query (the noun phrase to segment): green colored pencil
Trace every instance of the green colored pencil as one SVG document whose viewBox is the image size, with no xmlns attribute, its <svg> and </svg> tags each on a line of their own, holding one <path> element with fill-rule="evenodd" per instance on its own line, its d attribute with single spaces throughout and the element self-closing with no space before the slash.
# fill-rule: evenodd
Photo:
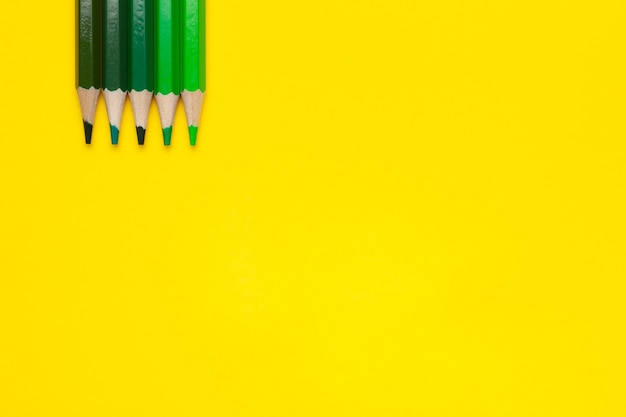
<svg viewBox="0 0 626 417">
<path fill-rule="evenodd" d="M 112 144 L 117 144 L 120 130 L 123 110 L 128 88 L 128 0 L 103 0 L 103 93 L 109 119 Z"/>
<path fill-rule="evenodd" d="M 205 0 L 182 0 L 182 66 L 183 70 L 181 92 L 189 127 L 190 143 L 195 147 L 206 87 L 206 14 Z"/>
<path fill-rule="evenodd" d="M 129 65 L 130 69 L 129 76 L 129 94 L 133 111 L 139 144 L 143 146 L 148 120 L 149 112 L 153 94 L 154 84 L 154 0 L 129 0 L 129 11 L 130 30 L 129 39 L 130 43 L 129 52 Z"/>
<path fill-rule="evenodd" d="M 171 144 L 172 128 L 180 93 L 180 24 L 181 0 L 155 0 L 155 94 L 163 132 L 164 143 L 167 147 Z"/>
<path fill-rule="evenodd" d="M 93 127 L 98 100 L 102 83 L 101 58 L 101 17 L 102 7 L 101 0 L 76 0 L 76 84 L 85 132 L 85 140 L 87 144 L 91 143 Z"/>
</svg>

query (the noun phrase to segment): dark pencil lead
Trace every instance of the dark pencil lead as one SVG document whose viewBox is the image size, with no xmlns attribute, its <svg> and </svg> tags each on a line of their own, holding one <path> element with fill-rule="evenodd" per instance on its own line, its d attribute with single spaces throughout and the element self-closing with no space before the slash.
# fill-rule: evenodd
<svg viewBox="0 0 626 417">
<path fill-rule="evenodd" d="M 85 121 L 84 120 L 84 124 L 85 140 L 86 144 L 91 144 L 92 139 L 93 125 Z"/>
<path fill-rule="evenodd" d="M 144 145 L 145 140 L 145 136 L 146 130 L 143 128 L 138 126 L 136 129 L 137 130 L 138 144 L 140 145 Z"/>
<path fill-rule="evenodd" d="M 118 145 L 119 137 L 119 129 L 116 127 L 112 125 L 110 125 L 111 139 L 113 145 Z"/>
</svg>

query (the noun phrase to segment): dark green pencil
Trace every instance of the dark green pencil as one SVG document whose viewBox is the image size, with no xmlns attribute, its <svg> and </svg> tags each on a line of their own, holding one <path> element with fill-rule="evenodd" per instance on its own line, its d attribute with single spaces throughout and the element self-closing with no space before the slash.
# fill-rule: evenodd
<svg viewBox="0 0 626 417">
<path fill-rule="evenodd" d="M 85 140 L 87 144 L 91 143 L 93 127 L 98 99 L 102 85 L 101 37 L 102 7 L 101 0 L 76 0 L 76 84 L 81 110 L 85 134 Z"/>
<path fill-rule="evenodd" d="M 154 0 L 129 0 L 129 20 L 130 30 L 129 39 L 130 43 L 129 52 L 129 65 L 130 69 L 129 76 L 129 94 L 133 111 L 139 144 L 143 146 L 147 126 L 150 107 L 152 100 L 154 85 Z"/>
<path fill-rule="evenodd" d="M 103 0 L 103 92 L 109 119 L 112 144 L 117 144 L 120 130 L 123 110 L 128 88 L 128 0 Z"/>
</svg>

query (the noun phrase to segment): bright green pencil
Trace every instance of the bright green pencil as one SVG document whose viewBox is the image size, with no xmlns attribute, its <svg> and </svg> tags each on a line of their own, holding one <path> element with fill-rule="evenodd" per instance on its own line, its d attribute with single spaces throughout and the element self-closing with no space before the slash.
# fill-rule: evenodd
<svg viewBox="0 0 626 417">
<path fill-rule="evenodd" d="M 181 0 L 182 8 L 182 66 L 183 70 L 181 92 L 189 128 L 190 144 L 195 146 L 206 88 L 206 27 L 206 14 L 205 0 Z"/>
<path fill-rule="evenodd" d="M 165 145 L 169 146 L 171 142 L 172 130 L 176 109 L 179 100 L 180 90 L 180 22 L 181 0 L 155 0 L 155 96 L 159 111 Z"/>
<path fill-rule="evenodd" d="M 76 0 L 76 84 L 85 132 L 85 140 L 87 144 L 91 143 L 92 134 L 97 104 L 102 84 L 101 57 L 101 19 L 102 5 L 100 0 Z"/>
<path fill-rule="evenodd" d="M 109 119 L 112 144 L 117 144 L 120 130 L 123 110 L 128 89 L 128 0 L 103 0 L 103 93 Z"/>
<path fill-rule="evenodd" d="M 153 94 L 154 84 L 154 0 L 129 0 L 129 8 L 130 12 L 129 19 L 130 28 L 129 37 L 130 44 L 129 51 L 129 65 L 130 69 L 129 76 L 129 94 L 137 131 L 138 143 L 143 146 L 148 120 L 149 112 Z"/>
</svg>

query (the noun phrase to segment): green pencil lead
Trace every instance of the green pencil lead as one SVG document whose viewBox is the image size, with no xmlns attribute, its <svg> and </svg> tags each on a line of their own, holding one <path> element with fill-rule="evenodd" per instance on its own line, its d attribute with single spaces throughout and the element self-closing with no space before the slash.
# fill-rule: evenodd
<svg viewBox="0 0 626 417">
<path fill-rule="evenodd" d="M 171 144 L 172 131 L 172 127 L 170 127 L 162 129 L 163 133 L 164 143 L 165 146 L 170 146 Z"/>
<path fill-rule="evenodd" d="M 118 145 L 119 135 L 119 129 L 116 127 L 112 125 L 110 125 L 111 139 L 112 144 L 114 145 Z"/>
<path fill-rule="evenodd" d="M 189 126 L 189 130 L 190 142 L 191 146 L 196 146 L 196 142 L 197 138 L 198 127 L 194 126 Z"/>
</svg>

